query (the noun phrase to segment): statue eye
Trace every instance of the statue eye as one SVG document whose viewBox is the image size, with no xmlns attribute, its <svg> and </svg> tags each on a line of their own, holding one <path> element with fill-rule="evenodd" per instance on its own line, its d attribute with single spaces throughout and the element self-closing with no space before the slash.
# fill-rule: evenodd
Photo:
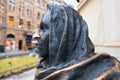
<svg viewBox="0 0 120 80">
<path fill-rule="evenodd" d="M 41 24 L 40 29 L 43 30 L 48 29 L 48 26 L 46 24 L 42 23 Z"/>
<path fill-rule="evenodd" d="M 41 26 L 40 29 L 43 30 L 44 28 L 44 26 Z"/>
<path fill-rule="evenodd" d="M 43 30 L 45 29 L 45 27 L 44 23 L 41 23 L 40 29 Z"/>
</svg>

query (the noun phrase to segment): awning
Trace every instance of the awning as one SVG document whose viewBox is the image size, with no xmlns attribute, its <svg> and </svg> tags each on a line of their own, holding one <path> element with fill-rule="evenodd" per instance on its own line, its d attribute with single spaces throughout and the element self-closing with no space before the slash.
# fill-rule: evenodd
<svg viewBox="0 0 120 80">
<path fill-rule="evenodd" d="M 28 32 L 27 31 L 24 35 L 28 37 L 32 37 L 34 35 L 32 33 Z"/>
</svg>

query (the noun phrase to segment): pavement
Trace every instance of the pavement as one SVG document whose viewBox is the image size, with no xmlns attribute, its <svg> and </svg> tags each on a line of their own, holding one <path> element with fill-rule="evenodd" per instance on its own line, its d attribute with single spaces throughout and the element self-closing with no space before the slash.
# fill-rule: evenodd
<svg viewBox="0 0 120 80">
<path fill-rule="evenodd" d="M 36 71 L 36 68 L 33 68 L 33 69 L 26 71 L 22 73 L 13 75 L 5 78 L 0 79 L 1 80 L 34 80 L 34 76 Z"/>
</svg>

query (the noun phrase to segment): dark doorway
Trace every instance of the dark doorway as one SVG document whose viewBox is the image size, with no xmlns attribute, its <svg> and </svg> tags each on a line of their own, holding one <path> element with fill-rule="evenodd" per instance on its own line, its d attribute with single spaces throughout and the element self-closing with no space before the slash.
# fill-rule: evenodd
<svg viewBox="0 0 120 80">
<path fill-rule="evenodd" d="M 22 50 L 22 40 L 19 40 L 19 44 L 18 42 L 19 46 L 19 48 L 18 46 L 19 50 Z"/>
</svg>

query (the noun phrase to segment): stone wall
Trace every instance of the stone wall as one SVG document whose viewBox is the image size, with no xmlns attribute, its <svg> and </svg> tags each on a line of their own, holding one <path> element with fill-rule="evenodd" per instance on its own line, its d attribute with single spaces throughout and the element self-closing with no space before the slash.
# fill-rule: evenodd
<svg viewBox="0 0 120 80">
<path fill-rule="evenodd" d="M 78 11 L 83 17 L 87 23 L 88 25 L 89 31 L 89 35 L 94 44 L 95 44 L 96 48 L 96 52 L 104 52 L 111 53 L 111 54 L 116 56 L 116 55 L 120 53 L 120 10 L 119 10 L 120 8 L 119 3 L 120 5 L 120 0 L 81 0 L 81 1 L 78 7 Z"/>
</svg>

